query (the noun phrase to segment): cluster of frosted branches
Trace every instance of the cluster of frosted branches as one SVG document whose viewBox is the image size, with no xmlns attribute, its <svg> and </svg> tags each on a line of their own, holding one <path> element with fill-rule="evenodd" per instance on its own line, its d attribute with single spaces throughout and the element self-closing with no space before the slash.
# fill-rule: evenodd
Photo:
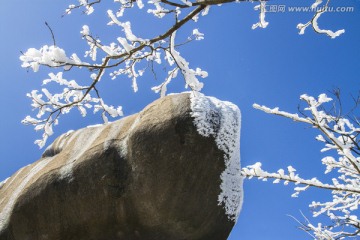
<svg viewBox="0 0 360 240">
<path fill-rule="evenodd" d="M 306 23 L 305 24 L 301 23 L 298 24 L 297 27 L 299 30 L 299 34 L 304 34 L 307 27 L 312 26 L 313 30 L 318 33 L 321 34 L 325 34 L 331 38 L 335 38 L 339 36 L 345 32 L 345 30 L 343 29 L 335 31 L 325 29 L 321 29 L 319 26 L 318 21 L 321 15 L 328 11 L 330 0 L 326 0 L 326 3 L 322 5 L 323 1 L 324 0 L 315 0 L 311 7 L 313 9 L 317 9 L 317 11 L 314 15 L 312 19 Z"/>
<path fill-rule="evenodd" d="M 137 79 L 142 76 L 148 68 L 154 73 L 154 65 L 161 65 L 163 69 L 168 69 L 165 79 L 161 84 L 151 89 L 162 96 L 166 94 L 168 84 L 175 78 L 182 76 L 185 81 L 185 85 L 194 91 L 200 91 L 203 85 L 198 78 L 205 78 L 209 74 L 199 68 L 192 68 L 183 56 L 179 53 L 178 49 L 184 42 L 176 43 L 175 36 L 177 31 L 190 21 L 196 22 L 200 17 L 207 15 L 211 6 L 225 3 L 236 2 L 235 0 L 204 0 L 198 1 L 182 0 L 178 1 L 162 0 L 151 0 L 144 4 L 141 0 L 114 0 L 114 8 L 107 11 L 108 25 L 114 25 L 116 33 L 121 28 L 120 34 L 111 42 L 105 43 L 92 33 L 90 27 L 86 25 L 82 26 L 81 35 L 89 48 L 85 53 L 68 55 L 65 51 L 57 45 L 53 34 L 54 46 L 44 46 L 39 49 L 31 48 L 24 52 L 20 58 L 23 63 L 22 67 L 32 69 L 35 73 L 41 67 L 48 67 L 59 71 L 49 73 L 50 79 L 44 79 L 44 84 L 50 83 L 63 87 L 62 92 L 52 93 L 44 87 L 40 92 L 35 90 L 28 94 L 32 101 L 32 105 L 39 113 L 34 117 L 27 116 L 23 121 L 24 124 L 34 125 L 35 130 L 43 130 L 42 139 L 35 141 L 40 147 L 44 146 L 48 138 L 53 132 L 52 127 L 57 124 L 60 116 L 76 108 L 81 112 L 84 117 L 91 108 L 93 112 L 102 112 L 103 119 L 107 122 L 107 116 L 117 117 L 122 115 L 121 107 L 116 107 L 105 104 L 98 87 L 103 78 L 109 78 L 114 79 L 122 77 L 130 78 L 134 92 L 138 91 Z M 135 7 L 148 10 L 146 12 L 171 23 L 168 29 L 151 38 L 138 37 L 132 30 L 130 22 L 121 20 L 126 10 Z M 71 4 L 64 13 L 69 14 L 78 9 L 83 9 L 84 14 L 94 14 L 96 4 L 101 4 L 102 0 L 78 0 L 77 4 Z M 266 1 L 260 0 L 254 8 L 259 11 L 259 22 L 253 25 L 253 29 L 258 27 L 265 28 L 269 23 L 265 21 L 266 7 Z M 86 74 L 81 79 L 82 85 L 76 80 L 64 80 L 65 72 L 70 72 L 74 69 L 86 70 Z M 190 37 L 185 43 L 195 40 L 200 40 L 204 38 L 204 34 L 197 29 L 193 29 Z M 316 19 L 312 24 L 315 30 L 317 29 Z"/>
<path fill-rule="evenodd" d="M 360 140 L 357 138 L 360 133 L 360 127 L 357 118 L 351 116 L 343 117 L 340 112 L 335 110 L 335 106 L 329 111 L 325 110 L 324 104 L 328 103 L 333 100 L 322 93 L 317 99 L 307 95 L 302 95 L 300 98 L 308 104 L 301 116 L 282 111 L 277 108 L 271 109 L 267 107 L 254 104 L 254 108 L 258 109 L 264 112 L 288 118 L 298 122 L 306 123 L 319 130 L 321 134 L 316 137 L 316 140 L 324 143 L 324 148 L 320 151 L 324 152 L 332 150 L 337 152 L 337 159 L 331 156 L 324 157 L 321 162 L 326 166 L 325 174 L 332 172 L 336 177 L 329 183 L 324 183 L 315 178 L 307 179 L 300 177 L 292 166 L 287 167 L 287 170 L 281 169 L 274 173 L 269 173 L 261 168 L 261 163 L 257 163 L 242 169 L 243 176 L 250 178 L 255 177 L 264 180 L 273 179 L 273 183 L 284 182 L 285 186 L 290 182 L 295 183 L 294 193 L 291 197 L 296 197 L 302 192 L 312 187 L 330 190 L 332 199 L 326 202 L 313 202 L 309 205 L 313 212 L 313 216 L 317 217 L 321 215 L 326 215 L 332 223 L 325 225 L 320 223 L 316 225 L 311 224 L 309 220 L 302 224 L 301 228 L 310 233 L 315 239 L 341 239 L 346 237 L 357 236 L 360 232 L 360 219 L 357 218 L 356 212 L 360 203 Z"/>
</svg>

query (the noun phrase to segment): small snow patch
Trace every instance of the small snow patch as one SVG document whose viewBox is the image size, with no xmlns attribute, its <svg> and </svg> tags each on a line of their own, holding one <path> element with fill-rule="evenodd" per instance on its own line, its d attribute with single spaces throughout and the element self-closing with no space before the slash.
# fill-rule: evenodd
<svg viewBox="0 0 360 240">
<path fill-rule="evenodd" d="M 2 189 L 2 188 L 9 179 L 9 178 L 5 179 L 4 181 L 0 182 L 0 189 Z"/>
<path fill-rule="evenodd" d="M 236 221 L 239 215 L 241 209 L 243 198 L 243 182 L 240 169 L 240 136 L 241 116 L 240 111 L 237 106 L 229 102 L 219 100 L 213 97 L 204 96 L 203 94 L 195 92 L 190 94 L 191 106 L 191 116 L 194 117 L 194 123 L 197 128 L 197 130 L 201 135 L 206 137 L 213 136 L 219 149 L 224 152 L 225 168 L 224 172 L 221 175 L 221 192 L 218 198 L 218 204 L 224 206 L 227 215 L 230 220 Z"/>
<path fill-rule="evenodd" d="M 85 127 L 87 128 L 95 128 L 100 127 L 105 125 L 103 124 L 95 124 L 93 125 L 89 125 Z"/>
</svg>

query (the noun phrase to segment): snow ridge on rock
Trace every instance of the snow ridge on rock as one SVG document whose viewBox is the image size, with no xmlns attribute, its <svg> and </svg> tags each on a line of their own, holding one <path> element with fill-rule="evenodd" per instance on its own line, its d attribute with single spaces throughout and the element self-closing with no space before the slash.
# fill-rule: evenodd
<svg viewBox="0 0 360 240">
<path fill-rule="evenodd" d="M 240 170 L 240 138 L 241 116 L 239 108 L 232 103 L 225 101 L 221 101 L 213 97 L 206 96 L 200 93 L 195 92 L 190 95 L 192 115 L 195 124 L 199 133 L 206 137 L 214 137 L 217 144 L 218 148 L 224 152 L 225 168 L 224 172 L 221 175 L 221 192 L 218 198 L 219 205 L 223 205 L 229 219 L 236 221 L 239 215 L 241 209 L 243 198 L 243 183 Z"/>
</svg>

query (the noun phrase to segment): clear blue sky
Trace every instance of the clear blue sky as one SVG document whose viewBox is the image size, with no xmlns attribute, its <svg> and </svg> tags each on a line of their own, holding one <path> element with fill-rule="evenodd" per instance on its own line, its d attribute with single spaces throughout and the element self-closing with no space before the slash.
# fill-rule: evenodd
<svg viewBox="0 0 360 240">
<path fill-rule="evenodd" d="M 248 3 L 232 4 L 212 8 L 209 15 L 201 19 L 196 27 L 205 34 L 205 41 L 191 43 L 180 51 L 193 67 L 199 66 L 209 72 L 209 77 L 205 81 L 203 93 L 236 103 L 242 111 L 241 157 L 243 166 L 261 161 L 265 169 L 275 171 L 279 168 L 293 165 L 302 176 L 310 178 L 320 175 L 324 171 L 319 160 L 327 154 L 319 152 L 322 146 L 313 139 L 317 132 L 309 127 L 278 117 L 267 115 L 252 108 L 254 102 L 272 107 L 278 106 L 287 111 L 296 112 L 300 95 L 304 93 L 317 95 L 337 87 L 341 89 L 346 105 L 351 103 L 350 94 L 356 95 L 360 89 L 360 0 L 355 0 L 333 2 L 340 6 L 355 6 L 355 11 L 351 13 L 330 13 L 319 20 L 323 27 L 334 29 L 345 28 L 347 32 L 335 40 L 315 33 L 309 28 L 303 36 L 297 34 L 296 24 L 308 21 L 311 17 L 311 13 L 268 13 L 267 19 L 270 23 L 267 29 L 251 30 L 251 25 L 259 20 L 257 13 L 252 9 L 255 4 Z M 0 2 L 0 63 L 1 81 L 0 107 L 1 111 L 0 130 L 0 180 L 4 179 L 12 174 L 18 169 L 37 160 L 43 152 L 32 142 L 40 136 L 30 127 L 21 125 L 20 121 L 31 112 L 30 100 L 24 95 L 33 89 L 40 89 L 41 80 L 46 76 L 47 71 L 42 71 L 38 74 L 28 73 L 20 67 L 19 54 L 31 47 L 37 47 L 52 43 L 51 36 L 44 24 L 45 20 L 50 24 L 55 34 L 58 46 L 66 49 L 69 54 L 80 49 L 85 50 L 86 46 L 80 38 L 79 32 L 84 24 L 94 27 L 94 32 L 101 36 L 111 38 L 113 28 L 103 25 L 108 20 L 103 13 L 104 9 L 97 9 L 96 15 L 89 17 L 79 14 L 73 14 L 61 19 L 64 8 L 72 1 L 48 0 L 27 1 L 12 0 Z M 322 200 L 329 196 L 326 191 L 309 191 L 301 194 L 299 198 L 291 198 L 292 187 L 273 184 L 256 180 L 245 180 L 245 199 L 241 215 L 231 235 L 230 240 L 269 240 L 308 239 L 308 235 L 296 229 L 297 225 L 287 214 L 301 218 L 300 210 L 308 217 L 312 216 L 307 205 L 313 200 Z M 140 90 L 136 95 L 132 93 L 130 80 L 126 79 L 105 83 L 105 99 L 114 104 L 122 104 L 126 115 L 136 112 L 158 97 L 149 88 L 160 83 L 148 75 L 138 82 Z M 102 122 L 100 116 L 81 117 L 76 113 L 62 118 L 53 138 L 71 129 L 77 129 L 88 125 Z M 132 12 L 134 34 L 149 37 L 157 34 L 161 21 L 149 20 L 145 13 L 141 14 Z M 272 3 L 290 6 L 311 5 L 311 0 L 286 1 L 272 1 Z M 183 80 L 179 79 L 169 87 L 169 92 L 180 92 L 184 90 Z M 178 34 L 185 36 L 195 25 L 191 24 Z M 68 79 L 85 77 L 79 71 L 71 75 L 67 75 Z"/>
</svg>

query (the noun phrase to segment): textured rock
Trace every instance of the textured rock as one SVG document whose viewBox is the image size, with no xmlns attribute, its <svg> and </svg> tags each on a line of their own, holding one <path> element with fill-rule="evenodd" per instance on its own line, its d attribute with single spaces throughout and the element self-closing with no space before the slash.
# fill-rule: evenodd
<svg viewBox="0 0 360 240">
<path fill-rule="evenodd" d="M 60 136 L 44 153 L 40 160 L 21 169 L 0 185 L 0 240 L 130 240 L 134 239 L 149 240 L 180 240 L 191 239 L 218 240 L 227 239 L 240 210 L 242 199 L 242 181 L 239 174 L 238 143 L 239 114 L 233 108 L 225 108 L 214 99 L 192 96 L 188 93 L 168 96 L 154 102 L 139 113 L 110 124 L 86 128 Z M 230 132 L 223 120 L 226 114 L 232 114 L 233 126 L 236 132 Z M 202 109 L 204 102 L 206 106 Z"/>
</svg>

